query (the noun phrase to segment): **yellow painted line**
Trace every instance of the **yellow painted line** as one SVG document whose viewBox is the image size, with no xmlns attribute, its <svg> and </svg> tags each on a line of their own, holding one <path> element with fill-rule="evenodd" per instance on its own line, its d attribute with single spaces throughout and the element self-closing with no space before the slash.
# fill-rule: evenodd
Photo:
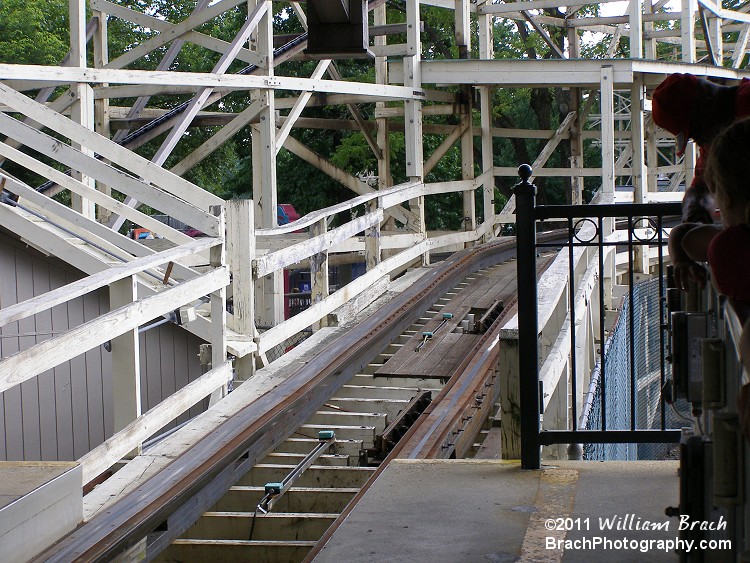
<svg viewBox="0 0 750 563">
<path fill-rule="evenodd" d="M 572 511 L 578 479 L 578 471 L 573 470 L 549 468 L 541 471 L 538 490 L 534 503 L 538 510 L 531 515 L 521 549 L 521 555 L 519 561 L 528 562 L 552 563 L 562 561 L 564 549 L 547 549 L 547 538 L 551 537 L 555 538 L 555 545 L 561 545 L 557 540 L 564 540 L 566 536 L 565 526 L 550 526 L 550 522 L 569 517 Z"/>
</svg>

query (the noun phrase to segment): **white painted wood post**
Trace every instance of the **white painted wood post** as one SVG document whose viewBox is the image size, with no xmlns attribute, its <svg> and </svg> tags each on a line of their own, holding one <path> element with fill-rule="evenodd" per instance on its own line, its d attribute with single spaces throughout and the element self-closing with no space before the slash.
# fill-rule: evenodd
<svg viewBox="0 0 750 563">
<path fill-rule="evenodd" d="M 379 117 L 379 112 L 384 111 L 387 106 L 386 102 L 376 102 L 377 143 L 381 153 L 378 162 L 378 189 L 382 190 L 392 186 L 390 148 L 388 117 Z M 375 78 L 377 84 L 388 84 L 388 70 L 387 57 L 375 57 Z M 374 25 L 387 25 L 386 5 L 382 4 L 373 10 Z M 383 224 L 384 230 L 396 230 L 395 220 L 390 215 Z M 387 34 L 373 38 L 376 46 L 387 46 Z"/>
<path fill-rule="evenodd" d="M 605 194 L 614 194 L 615 180 L 615 168 L 614 145 L 615 140 L 614 121 L 614 100 L 613 67 L 608 65 L 601 67 L 600 80 L 601 128 L 602 180 L 602 192 Z"/>
<path fill-rule="evenodd" d="M 253 190 L 253 199 L 255 203 L 255 224 L 262 228 L 271 228 L 277 225 L 276 144 L 275 109 L 274 91 L 270 89 L 259 89 L 255 98 L 261 105 L 258 122 L 252 126 Z M 283 321 L 284 313 L 284 305 L 283 272 L 277 271 L 258 281 L 256 287 L 256 313 L 260 325 L 267 327 L 275 326 Z M 249 0 L 249 11 L 262 2 L 268 2 L 268 8 L 257 28 L 257 33 L 251 37 L 251 45 L 266 62 L 261 68 L 262 74 L 270 78 L 274 76 L 273 57 L 273 11 L 269 0 Z"/>
<path fill-rule="evenodd" d="M 248 199 L 235 199 L 227 202 L 227 258 L 232 276 L 233 314 L 230 328 L 240 334 L 253 338 L 257 337 L 257 332 L 255 326 L 255 306 L 254 299 L 255 287 L 252 274 L 252 262 L 255 257 L 256 240 L 255 236 L 253 200 Z M 254 363 L 252 355 L 235 359 L 236 380 L 244 381 L 253 375 Z"/>
<path fill-rule="evenodd" d="M 483 217 L 487 230 L 483 238 L 485 242 L 493 236 L 493 228 L 495 221 L 495 213 L 494 190 L 495 183 L 492 171 L 494 164 L 493 139 L 492 134 L 492 89 L 486 85 L 478 87 L 480 99 L 480 116 L 482 159 L 482 173 L 486 175 L 483 187 Z M 492 16 L 487 14 L 479 14 L 478 19 L 479 59 L 489 60 L 494 58 L 494 52 L 492 22 Z M 478 7 L 485 6 L 491 2 L 486 1 L 478 3 Z"/>
<path fill-rule="evenodd" d="M 466 113 L 462 117 L 461 127 L 465 127 L 465 131 L 461 138 L 462 180 L 474 180 L 473 135 L 472 118 L 471 87 L 466 87 L 467 98 L 465 108 Z M 472 189 L 463 192 L 463 222 L 464 231 L 472 231 L 476 229 L 477 222 L 476 220 L 475 191 Z M 474 243 L 465 243 L 465 247 L 470 247 Z"/>
<path fill-rule="evenodd" d="M 381 261 L 381 226 L 379 222 L 365 230 L 365 246 L 366 270 L 369 271 L 376 267 Z M 376 211 L 378 204 L 376 199 L 368 203 L 368 213 Z"/>
<path fill-rule="evenodd" d="M 695 19 L 695 15 L 697 10 L 697 0 L 682 0 L 682 5 L 680 26 L 682 57 L 682 62 L 687 63 L 696 63 Z"/>
<path fill-rule="evenodd" d="M 141 384 L 139 339 L 138 326 L 110 341 L 112 358 L 113 428 L 115 433 L 123 429 L 139 417 L 142 411 L 141 400 Z M 137 300 L 137 284 L 135 276 L 131 275 L 109 285 L 109 297 L 110 311 L 132 303 Z M 137 456 L 140 452 L 140 446 L 130 454 Z"/>
<path fill-rule="evenodd" d="M 423 134 L 422 129 L 422 101 L 415 98 L 404 102 L 405 122 L 405 133 L 406 175 L 410 180 L 423 181 L 424 177 Z M 404 85 L 415 90 L 421 89 L 421 44 L 420 21 L 420 0 L 406 0 L 407 17 L 407 56 L 403 58 L 404 72 Z M 426 238 L 425 210 L 424 195 L 409 201 L 410 210 L 418 216 L 417 224 L 411 225 L 412 229 Z M 423 266 L 429 264 L 429 251 L 422 255 Z"/>
<path fill-rule="evenodd" d="M 323 300 L 329 295 L 328 258 L 328 250 L 323 250 L 322 252 L 314 254 L 310 257 L 311 302 L 311 306 Z M 318 237 L 325 234 L 327 230 L 327 220 L 325 217 L 310 226 L 310 238 Z M 313 331 L 317 330 L 323 327 L 327 326 L 327 317 L 324 317 L 312 325 Z"/>
<path fill-rule="evenodd" d="M 85 68 L 87 64 L 86 57 L 86 0 L 69 0 L 70 44 L 70 65 L 74 67 Z M 88 84 L 82 83 L 71 84 L 71 91 L 76 95 L 76 100 L 71 107 L 71 119 L 89 129 L 94 129 L 94 100 L 92 88 Z M 90 200 L 83 198 L 77 194 L 71 193 L 71 207 L 89 218 L 95 218 L 95 206 Z M 94 187 L 94 179 L 74 171 L 72 177 L 91 187 Z M 82 146 L 74 143 L 73 146 L 82 150 L 86 155 L 94 156 L 92 148 Z"/>
<path fill-rule="evenodd" d="M 657 43 L 655 38 L 651 37 L 646 37 L 644 40 L 644 52 L 646 60 L 655 60 L 656 58 Z M 650 14 L 654 13 L 654 9 L 653 0 L 644 0 L 644 11 L 646 14 Z M 644 35 L 654 31 L 654 25 L 652 21 L 644 22 Z"/>
<path fill-rule="evenodd" d="M 104 68 L 109 61 L 108 52 L 108 38 L 107 15 L 100 11 L 94 11 L 93 15 L 97 22 L 97 27 L 93 37 L 94 68 Z M 101 98 L 94 101 L 94 130 L 108 139 L 111 135 L 110 116 L 110 104 L 108 98 Z M 100 204 L 96 209 L 96 215 L 99 222 L 105 224 L 110 220 L 111 212 Z M 111 188 L 102 182 L 96 181 L 96 189 L 111 198 Z M 107 86 L 106 82 L 101 86 Z"/>
<path fill-rule="evenodd" d="M 643 17 L 642 13 L 641 0 L 630 0 L 629 5 L 630 40 L 630 59 L 643 59 Z"/>
<path fill-rule="evenodd" d="M 227 319 L 226 310 L 226 286 L 210 294 L 211 314 L 211 327 L 212 369 L 222 365 L 226 360 L 227 342 L 226 323 Z M 225 265 L 225 243 L 211 247 L 210 256 L 210 264 L 213 269 Z M 225 209 L 221 206 L 211 206 L 211 213 L 219 218 L 219 229 L 221 233 L 225 233 Z M 227 386 L 225 385 L 212 393 L 209 403 L 211 405 L 217 402 L 227 394 Z"/>
</svg>

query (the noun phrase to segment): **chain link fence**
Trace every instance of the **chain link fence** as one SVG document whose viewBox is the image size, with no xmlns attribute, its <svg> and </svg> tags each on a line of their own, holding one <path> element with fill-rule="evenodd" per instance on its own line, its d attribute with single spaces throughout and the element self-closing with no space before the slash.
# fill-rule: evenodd
<svg viewBox="0 0 750 563">
<path fill-rule="evenodd" d="M 662 416 L 667 429 L 681 427 L 680 420 L 675 411 L 661 401 L 661 388 L 663 383 L 661 374 L 662 360 L 666 355 L 666 336 L 661 329 L 663 321 L 660 309 L 659 278 L 654 278 L 634 285 L 632 293 L 632 303 L 629 295 L 624 296 L 617 320 L 604 348 L 604 370 L 601 369 L 601 359 L 592 374 L 589 390 L 590 397 L 582 419 L 581 430 L 603 430 L 603 412 L 607 430 L 630 430 L 633 412 L 635 415 L 635 429 L 662 429 Z M 670 444 L 584 444 L 584 459 L 595 460 L 618 460 L 659 459 L 665 457 L 671 448 Z M 665 369 L 664 380 L 671 378 L 671 364 L 664 362 Z"/>
</svg>

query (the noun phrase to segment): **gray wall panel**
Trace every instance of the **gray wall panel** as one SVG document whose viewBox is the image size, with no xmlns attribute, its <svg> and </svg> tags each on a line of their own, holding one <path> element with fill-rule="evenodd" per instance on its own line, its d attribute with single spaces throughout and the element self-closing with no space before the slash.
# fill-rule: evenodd
<svg viewBox="0 0 750 563">
<path fill-rule="evenodd" d="M 113 434 L 111 355 L 100 347 L 84 353 L 31 380 L 0 394 L 0 460 L 75 460 Z M 142 396 L 144 412 L 201 374 L 201 369 L 197 356 L 200 339 L 169 323 L 141 335 Z M 45 256 L 9 235 L 0 228 L 0 309 L 79 279 L 84 274 L 53 257 Z M 0 357 L 6 357 L 94 318 L 108 310 L 108 293 L 107 288 L 71 301 L 28 319 L 0 328 Z M 190 411 L 193 417 L 203 411 L 202 404 Z M 184 415 L 178 422 L 186 420 Z"/>
</svg>

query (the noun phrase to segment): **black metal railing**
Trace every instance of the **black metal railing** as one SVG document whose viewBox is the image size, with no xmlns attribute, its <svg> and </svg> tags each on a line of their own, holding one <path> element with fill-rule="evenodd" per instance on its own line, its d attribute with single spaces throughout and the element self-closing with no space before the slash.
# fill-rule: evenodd
<svg viewBox="0 0 750 563">
<path fill-rule="evenodd" d="M 664 260 L 667 242 L 664 227 L 665 218 L 681 216 L 680 203 L 536 206 L 536 187 L 528 181 L 532 172 L 528 165 L 522 165 L 519 170 L 522 181 L 515 186 L 516 208 L 520 393 L 521 401 L 520 423 L 522 468 L 537 469 L 541 464 L 541 446 L 557 444 L 650 443 L 678 443 L 681 430 L 667 428 L 665 401 L 660 397 L 661 414 L 657 428 L 638 428 L 636 422 L 636 355 L 634 314 L 628 317 L 629 345 L 629 423 L 626 428 L 612 428 L 607 419 L 607 376 L 604 358 L 606 337 L 605 332 L 605 279 L 604 264 L 605 248 L 612 246 L 627 253 L 628 259 L 626 276 L 630 303 L 633 304 L 635 250 L 638 246 L 658 249 L 658 260 L 655 273 L 658 280 L 658 306 L 659 388 L 663 387 L 667 379 L 666 349 L 667 345 L 664 331 L 666 282 Z M 573 398 L 572 421 L 573 430 L 542 430 L 540 420 L 543 392 L 541 388 L 538 344 L 539 330 L 537 315 L 537 254 L 541 249 L 562 247 L 569 249 L 569 309 L 571 348 L 571 389 L 577 390 L 576 371 L 575 278 L 574 250 L 578 247 L 594 247 L 598 250 L 599 338 L 599 398 L 602 402 L 596 431 L 578 429 L 577 397 Z M 567 224 L 567 237 L 562 241 L 543 243 L 537 241 L 537 221 L 552 220 Z M 622 237 L 606 237 L 605 227 L 616 220 Z"/>
</svg>

